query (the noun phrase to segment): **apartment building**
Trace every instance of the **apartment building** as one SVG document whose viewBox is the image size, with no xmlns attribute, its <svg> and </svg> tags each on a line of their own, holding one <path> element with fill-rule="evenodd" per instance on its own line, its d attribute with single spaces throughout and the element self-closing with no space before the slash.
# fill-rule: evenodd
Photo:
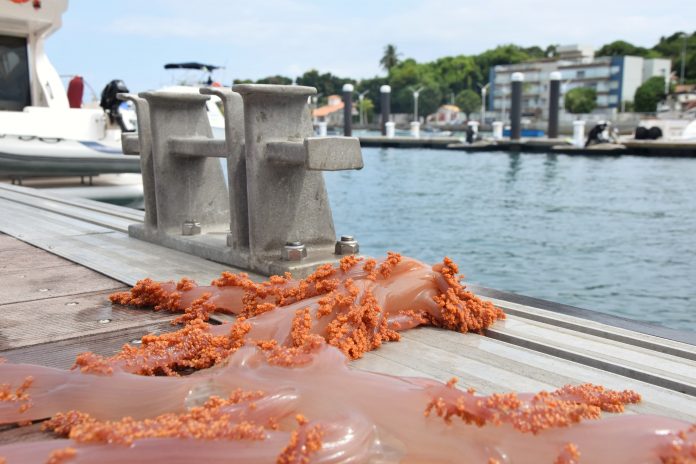
<svg viewBox="0 0 696 464">
<path fill-rule="evenodd" d="M 565 93 L 576 87 L 589 87 L 595 89 L 597 96 L 597 112 L 608 113 L 622 110 L 626 102 L 632 102 L 637 88 L 648 79 L 655 76 L 669 77 L 671 70 L 671 59 L 645 59 L 641 57 L 629 56 L 595 57 L 593 48 L 589 46 L 571 45 L 558 47 L 556 57 L 511 65 L 499 65 L 490 69 L 490 89 L 488 105 L 491 110 L 504 114 L 509 113 L 512 73 L 519 72 L 524 74 L 522 110 L 524 115 L 528 117 L 546 118 L 548 114 L 549 74 L 554 71 L 561 72 L 561 109 L 563 106 L 563 98 Z"/>
</svg>

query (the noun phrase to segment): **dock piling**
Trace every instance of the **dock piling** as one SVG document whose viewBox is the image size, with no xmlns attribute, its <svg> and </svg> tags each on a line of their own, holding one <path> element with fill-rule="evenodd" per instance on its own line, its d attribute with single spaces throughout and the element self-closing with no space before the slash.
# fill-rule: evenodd
<svg viewBox="0 0 696 464">
<path fill-rule="evenodd" d="M 344 111 L 344 136 L 348 136 L 348 137 L 352 135 L 352 102 L 354 87 L 351 83 L 344 84 L 342 89 L 343 93 Z"/>
<path fill-rule="evenodd" d="M 388 85 L 382 85 L 380 88 L 381 121 L 381 129 L 382 135 L 389 137 L 393 137 L 393 132 L 391 136 L 388 133 L 387 125 L 390 121 L 390 105 L 391 87 Z"/>
<path fill-rule="evenodd" d="M 550 73 L 549 107 L 548 134 L 548 138 L 558 138 L 559 114 L 560 86 L 561 73 L 559 72 L 555 71 Z"/>
<path fill-rule="evenodd" d="M 521 115 L 522 93 L 522 87 L 524 79 L 524 73 L 514 72 L 511 77 L 511 85 L 512 89 L 511 96 L 511 109 L 510 113 L 511 121 L 511 140 L 520 140 L 521 136 Z"/>
</svg>

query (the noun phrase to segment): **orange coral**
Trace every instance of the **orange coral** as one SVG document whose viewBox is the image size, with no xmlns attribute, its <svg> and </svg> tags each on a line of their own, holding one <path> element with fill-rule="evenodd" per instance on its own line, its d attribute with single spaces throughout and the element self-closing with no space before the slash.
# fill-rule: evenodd
<svg viewBox="0 0 696 464">
<path fill-rule="evenodd" d="M 204 293 L 202 296 L 192 302 L 191 305 L 184 309 L 184 314 L 172 321 L 172 324 L 188 323 L 194 320 L 198 320 L 205 321 L 209 320 L 210 313 L 215 312 L 216 306 L 208 300 L 212 297 L 212 293 Z"/>
<path fill-rule="evenodd" d="M 210 326 L 201 320 L 194 320 L 179 331 L 157 335 L 147 335 L 143 337 L 138 348 L 126 344 L 116 356 L 106 358 L 90 353 L 79 355 L 74 368 L 79 367 L 84 372 L 104 373 L 105 366 L 117 365 L 127 371 L 143 375 L 177 375 L 177 370 L 186 368 L 203 369 L 219 363 L 244 344 L 244 338 L 250 329 L 250 325 L 242 318 L 238 318 L 227 335 L 213 335 L 210 331 Z"/>
<path fill-rule="evenodd" d="M 46 464 L 62 464 L 70 460 L 75 457 L 77 453 L 76 449 L 69 447 L 59 449 L 57 450 L 53 450 L 50 454 Z"/>
<path fill-rule="evenodd" d="M 130 291 L 114 293 L 108 297 L 112 303 L 136 306 L 150 306 L 157 310 L 163 309 L 174 310 L 178 309 L 178 301 L 180 294 L 176 292 L 168 292 L 163 288 L 161 283 L 153 281 L 152 279 L 147 278 L 139 281 L 136 284 Z"/>
<path fill-rule="evenodd" d="M 393 268 L 401 262 L 402 258 L 400 254 L 393 252 L 387 252 L 387 257 L 380 265 L 378 269 L 379 274 L 384 278 L 388 278 L 391 274 Z"/>
<path fill-rule="evenodd" d="M 30 396 L 27 392 L 34 381 L 33 376 L 27 376 L 19 387 L 13 390 L 9 384 L 0 384 L 0 402 L 6 402 L 19 403 L 18 411 L 22 413 L 28 410 L 32 405 L 32 401 Z"/>
<path fill-rule="evenodd" d="M 171 375 L 173 369 L 184 367 L 200 368 L 222 360 L 233 351 L 219 348 L 228 344 L 224 337 L 215 338 L 205 332 L 205 326 L 199 323 L 208 319 L 210 313 L 217 309 L 210 296 L 217 289 L 232 287 L 241 289 L 240 293 L 226 293 L 227 310 L 239 313 L 246 318 L 254 317 L 309 298 L 318 297 L 315 315 L 317 319 L 330 316 L 331 320 L 319 326 L 327 342 L 337 347 L 352 359 L 360 358 L 365 352 L 377 348 L 385 341 L 399 340 L 397 329 L 411 328 L 426 323 L 462 332 L 473 331 L 480 333 L 498 319 L 504 318 L 503 312 L 488 302 L 483 302 L 459 284 L 458 267 L 448 258 L 433 268 L 438 273 L 442 292 L 433 298 L 440 308 L 440 313 L 391 308 L 388 315 L 371 292 L 379 279 L 390 279 L 395 268 L 404 260 L 399 253 L 389 252 L 387 258 L 379 264 L 375 259 L 365 259 L 361 269 L 367 274 L 354 277 L 361 280 L 360 287 L 350 278 L 339 279 L 338 273 L 346 273 L 363 259 L 353 256 L 344 257 L 336 268 L 328 264 L 320 266 L 307 278 L 295 281 L 290 275 L 274 276 L 264 282 L 256 283 L 245 274 L 222 273 L 221 277 L 213 281 L 211 292 L 200 294 L 206 290 L 200 287 L 195 295 L 201 295 L 184 310 L 185 314 L 176 320 L 192 325 L 181 332 L 145 339 L 139 350 L 125 346 L 121 357 L 125 359 L 139 359 L 144 362 L 142 351 L 154 351 L 160 360 L 163 348 L 171 352 L 178 341 L 193 339 L 193 345 L 204 348 L 202 356 L 189 353 L 181 356 L 186 362 L 178 364 L 172 362 L 135 371 L 143 373 L 163 373 Z M 168 295 L 160 285 L 146 279 L 136 285 L 129 296 L 119 294 L 112 296 L 112 300 L 137 304 L 146 303 L 168 308 L 181 304 L 181 293 L 198 287 L 190 279 L 182 279 Z M 310 309 L 304 309 L 301 317 L 296 314 L 288 338 L 294 347 L 299 347 L 312 330 Z M 95 359 L 90 359 L 88 365 L 95 370 L 100 369 Z M 127 367 L 132 371 L 136 366 L 132 363 Z M 238 345 L 240 339 L 235 337 L 234 342 Z M 436 277 L 431 277 L 436 286 Z"/>
<path fill-rule="evenodd" d="M 323 433 L 321 426 L 318 424 L 311 427 L 308 426 L 308 420 L 303 416 L 299 414 L 295 417 L 299 425 L 297 430 L 293 431 L 289 442 L 277 459 L 277 464 L 309 464 L 311 455 L 321 450 Z"/>
<path fill-rule="evenodd" d="M 446 257 L 437 268 L 449 287 L 445 292 L 432 299 L 441 307 L 441 318 L 430 318 L 433 325 L 464 333 L 473 332 L 481 333 L 497 320 L 506 318 L 504 312 L 487 301 L 483 301 L 470 292 L 459 282 L 458 267 L 452 260 Z"/>
<path fill-rule="evenodd" d="M 545 429 L 551 428 L 566 427 L 586 419 L 599 419 L 602 410 L 613 412 L 623 410 L 624 404 L 640 402 L 640 396 L 630 391 L 618 392 L 609 390 L 590 384 L 573 387 L 567 386 L 552 392 L 541 392 L 535 395 L 528 401 L 521 401 L 515 393 L 495 394 L 485 397 L 477 397 L 470 393 L 462 393 L 454 388 L 454 384 L 450 381 L 442 390 L 440 395 L 433 397 L 426 407 L 425 415 L 429 416 L 432 411 L 449 423 L 455 415 L 468 423 L 481 427 L 487 424 L 499 425 L 506 422 L 521 432 L 536 434 Z"/>
<path fill-rule="evenodd" d="M 344 273 L 347 272 L 354 267 L 358 263 L 364 259 L 354 255 L 348 255 L 343 257 L 340 261 L 339 266 Z"/>
<path fill-rule="evenodd" d="M 573 443 L 567 443 L 563 448 L 561 452 L 558 456 L 554 462 L 554 464 L 579 464 L 580 453 L 577 446 Z"/>
<path fill-rule="evenodd" d="M 696 463 L 696 437 L 690 437 L 687 435 L 696 433 L 696 424 L 692 424 L 687 430 L 683 430 L 678 432 L 675 437 L 665 448 L 660 454 L 660 460 L 662 464 L 692 464 Z"/>
<path fill-rule="evenodd" d="M 279 345 L 275 340 L 269 341 L 262 341 L 255 343 L 259 348 L 263 350 L 268 364 L 286 367 L 296 367 L 308 364 L 312 361 L 312 353 L 325 343 L 323 337 L 316 335 L 308 335 L 305 339 L 302 345 L 295 347 L 288 347 Z"/>
<path fill-rule="evenodd" d="M 85 414 L 73 411 L 63 414 L 58 414 L 46 422 L 45 429 L 53 430 L 62 435 L 66 435 L 71 439 L 80 443 L 108 443 L 128 445 L 139 439 L 172 437 L 206 440 L 265 440 L 266 434 L 264 426 L 248 421 L 235 422 L 233 417 L 225 411 L 225 406 L 253 401 L 264 396 L 264 392 L 236 390 L 227 400 L 213 396 L 202 406 L 192 408 L 187 412 L 178 414 L 170 413 L 161 415 L 151 419 L 137 420 L 127 417 L 117 421 L 98 421 Z"/>
<path fill-rule="evenodd" d="M 293 346 L 298 347 L 304 345 L 310 333 L 312 322 L 311 316 L 309 308 L 303 308 L 305 309 L 296 311 L 295 316 L 293 319 L 291 333 L 292 342 Z"/>
</svg>

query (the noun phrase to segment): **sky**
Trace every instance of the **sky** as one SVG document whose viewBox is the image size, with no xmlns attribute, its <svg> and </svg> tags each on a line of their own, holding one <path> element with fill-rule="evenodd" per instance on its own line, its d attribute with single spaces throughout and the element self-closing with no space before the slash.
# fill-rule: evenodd
<svg viewBox="0 0 696 464">
<path fill-rule="evenodd" d="M 611 0 L 607 1 L 527 0 L 356 0 L 350 1 L 320 0 L 121 0 L 117 1 L 71 0 L 63 19 L 63 27 L 47 40 L 46 51 L 60 74 L 81 74 L 98 94 L 107 82 L 115 78 L 123 79 L 132 92 L 144 91 L 173 83 L 173 73 L 162 68 L 168 62 L 196 61 L 226 67 L 214 76 L 227 86 L 236 78 L 256 79 L 277 74 L 295 77 L 312 68 L 342 76 L 361 78 L 384 74 L 378 64 L 387 43 L 395 44 L 402 56 L 425 62 L 443 56 L 462 54 L 476 54 L 500 44 L 513 43 L 524 46 L 579 43 L 599 46 L 620 38 L 641 46 L 652 46 L 663 36 L 679 30 L 696 31 L 696 1 L 676 0 Z"/>
</svg>

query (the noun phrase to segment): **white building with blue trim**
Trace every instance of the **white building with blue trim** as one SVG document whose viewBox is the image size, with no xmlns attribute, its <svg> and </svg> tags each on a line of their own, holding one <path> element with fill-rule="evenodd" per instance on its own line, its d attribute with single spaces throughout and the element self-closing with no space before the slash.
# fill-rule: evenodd
<svg viewBox="0 0 696 464">
<path fill-rule="evenodd" d="M 505 117 L 509 113 L 512 73 L 519 72 L 524 74 L 522 105 L 523 114 L 528 117 L 547 118 L 549 103 L 549 76 L 551 72 L 557 71 L 561 73 L 561 108 L 563 108 L 563 98 L 565 93 L 574 88 L 581 87 L 593 88 L 597 95 L 597 113 L 611 113 L 623 110 L 626 103 L 633 102 L 637 88 L 651 77 L 660 76 L 669 79 L 671 72 L 671 60 L 659 58 L 649 59 L 632 56 L 595 57 L 592 47 L 576 45 L 558 46 L 556 57 L 510 65 L 500 65 L 490 68 L 490 91 L 487 103 L 490 109 Z"/>
</svg>

